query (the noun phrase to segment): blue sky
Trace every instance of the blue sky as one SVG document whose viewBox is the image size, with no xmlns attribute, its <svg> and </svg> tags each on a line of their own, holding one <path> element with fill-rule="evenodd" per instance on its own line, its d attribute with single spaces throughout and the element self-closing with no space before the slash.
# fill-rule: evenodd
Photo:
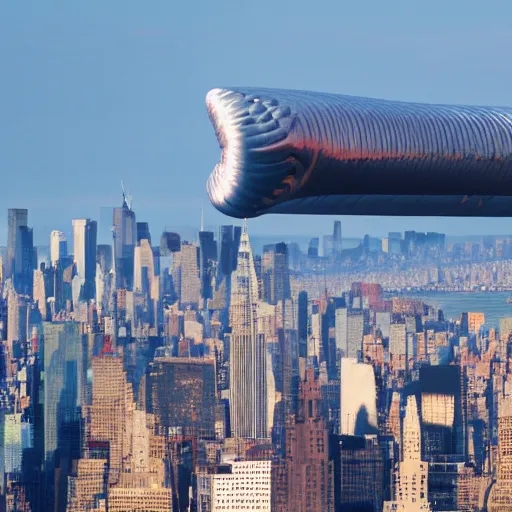
<svg viewBox="0 0 512 512">
<path fill-rule="evenodd" d="M 384 98 L 432 102 L 512 105 L 512 2 L 505 0 L 432 0 L 414 3 L 409 0 L 298 0 L 290 1 L 202 0 L 14 1 L 0 2 L 0 244 L 4 242 L 7 207 L 26 207 L 38 241 L 53 228 L 70 230 L 72 217 L 99 218 L 100 207 L 119 204 L 121 179 L 131 193 L 138 220 L 148 221 L 155 237 L 164 226 L 198 225 L 201 205 L 208 225 L 232 222 L 211 207 L 205 192 L 206 180 L 220 153 L 203 104 L 207 90 L 224 84 L 306 89 Z M 512 232 L 511 220 L 343 217 L 343 229 L 347 236 L 407 229 L 439 230 L 451 234 Z M 309 234 L 330 232 L 333 218 L 269 216 L 249 222 L 252 233 Z"/>
</svg>

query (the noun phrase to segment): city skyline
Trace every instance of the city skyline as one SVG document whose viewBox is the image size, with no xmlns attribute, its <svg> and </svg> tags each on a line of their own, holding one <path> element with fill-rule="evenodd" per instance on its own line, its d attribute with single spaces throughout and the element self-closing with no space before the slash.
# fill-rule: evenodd
<svg viewBox="0 0 512 512">
<path fill-rule="evenodd" d="M 505 454 L 511 402 L 509 356 L 512 345 L 512 236 L 449 244 L 444 233 L 411 231 L 390 233 L 383 239 L 366 236 L 357 247 L 347 246 L 341 221 L 333 222 L 329 235 L 311 238 L 305 250 L 292 243 L 265 243 L 260 253 L 253 250 L 247 226 L 224 225 L 215 233 L 201 225 L 197 238 L 187 241 L 171 231 L 160 234 L 140 218 L 123 192 L 112 214 L 111 244 L 97 244 L 97 221 L 73 218 L 73 241 L 57 230 L 51 231 L 49 260 L 37 265 L 38 248 L 33 244 L 32 215 L 26 208 L 7 210 L 10 237 L 0 260 L 0 424 L 0 503 L 9 512 L 55 512 L 147 510 L 159 512 L 222 512 L 244 504 L 250 511 L 283 512 L 298 506 L 307 512 L 347 512 L 358 506 L 373 512 L 400 510 L 484 510 L 507 500 L 508 462 L 492 455 L 498 450 Z M 449 309 L 434 300 L 435 293 L 456 300 Z"/>
<path fill-rule="evenodd" d="M 240 0 L 65 2 L 26 1 L 0 4 L 0 171 L 0 512 L 422 512 L 501 512 L 512 509 L 512 206 L 509 218 L 428 218 L 429 213 L 507 215 L 512 169 L 511 19 L 512 2 L 453 0 L 367 2 Z M 367 213 L 422 213 L 424 217 L 354 216 Z M 305 203 L 311 213 L 339 212 L 352 215 L 298 215 Z M 261 215 L 267 207 L 296 214 Z"/>
</svg>

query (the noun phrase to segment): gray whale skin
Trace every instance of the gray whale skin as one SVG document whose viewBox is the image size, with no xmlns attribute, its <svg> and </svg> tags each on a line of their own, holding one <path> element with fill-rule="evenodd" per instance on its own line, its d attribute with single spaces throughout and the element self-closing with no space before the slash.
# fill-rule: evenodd
<svg viewBox="0 0 512 512">
<path fill-rule="evenodd" d="M 512 108 L 420 104 L 300 91 L 247 88 L 211 89 L 206 98 L 206 106 L 221 148 L 221 158 L 208 179 L 207 190 L 212 204 L 223 213 L 236 218 L 249 218 L 268 213 L 360 215 L 502 217 L 512 216 Z"/>
</svg>

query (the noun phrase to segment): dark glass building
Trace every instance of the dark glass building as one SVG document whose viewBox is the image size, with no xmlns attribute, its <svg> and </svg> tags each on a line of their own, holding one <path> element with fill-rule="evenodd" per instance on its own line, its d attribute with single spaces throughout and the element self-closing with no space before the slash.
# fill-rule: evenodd
<svg viewBox="0 0 512 512">
<path fill-rule="evenodd" d="M 133 288 L 134 268 L 134 250 L 137 240 L 138 233 L 135 213 L 128 204 L 123 192 L 123 202 L 121 207 L 114 208 L 113 215 L 113 223 L 115 254 L 115 261 L 117 288 L 125 288 L 130 290 Z"/>
<path fill-rule="evenodd" d="M 212 278 L 217 258 L 217 245 L 215 241 L 213 232 L 205 231 L 200 231 L 199 234 L 200 249 L 199 259 L 201 286 L 201 295 L 203 299 L 209 299 L 213 297 L 212 286 Z"/>
<path fill-rule="evenodd" d="M 195 358 L 155 358 L 149 369 L 148 380 L 146 387 L 148 410 L 156 415 L 158 423 L 169 432 L 180 432 L 186 435 L 201 437 L 214 437 L 215 431 L 215 411 L 216 399 L 215 366 L 213 359 Z"/>
</svg>

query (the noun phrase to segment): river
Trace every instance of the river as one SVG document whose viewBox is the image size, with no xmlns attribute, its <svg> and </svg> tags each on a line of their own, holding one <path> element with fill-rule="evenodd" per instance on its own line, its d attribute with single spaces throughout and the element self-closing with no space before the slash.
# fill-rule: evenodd
<svg viewBox="0 0 512 512">
<path fill-rule="evenodd" d="M 485 325 L 489 327 L 498 327 L 500 318 L 507 317 L 512 317 L 512 304 L 506 304 L 507 298 L 512 296 L 511 292 L 474 292 L 470 293 L 450 292 L 424 292 L 426 293 L 400 294 L 401 297 L 409 296 L 415 299 L 421 299 L 426 303 L 435 307 L 443 310 L 446 319 L 459 319 L 462 312 L 483 312 L 485 315 Z"/>
</svg>

